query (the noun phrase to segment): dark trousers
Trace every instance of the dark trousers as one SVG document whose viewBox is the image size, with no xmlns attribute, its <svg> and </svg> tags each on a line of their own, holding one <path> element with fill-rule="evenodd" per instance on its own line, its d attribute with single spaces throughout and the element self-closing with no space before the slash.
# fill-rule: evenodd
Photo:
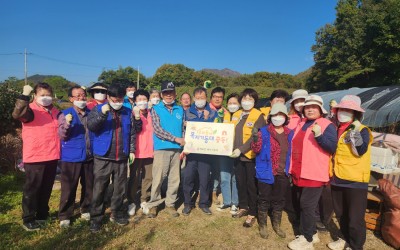
<svg viewBox="0 0 400 250">
<path fill-rule="evenodd" d="M 300 228 L 301 232 L 307 240 L 309 242 L 311 242 L 313 236 L 316 232 L 316 222 L 315 211 L 323 189 L 323 187 L 299 187 L 295 185 L 293 187 L 294 195 L 293 199 L 295 199 L 296 207 L 295 206 L 296 211 L 300 216 Z"/>
<path fill-rule="evenodd" d="M 234 164 L 235 164 L 235 172 L 238 191 L 239 203 L 239 209 L 248 209 L 249 215 L 256 216 L 257 214 L 257 203 L 258 197 L 257 184 L 257 180 L 255 176 L 256 173 L 255 168 L 255 162 L 247 162 L 241 161 L 237 159 Z"/>
<path fill-rule="evenodd" d="M 258 201 L 258 206 L 259 210 L 266 213 L 271 206 L 272 211 L 282 211 L 285 205 L 286 193 L 290 185 L 289 178 L 285 175 L 275 175 L 273 184 L 269 184 L 258 181 L 258 190 L 259 194 Z"/>
<path fill-rule="evenodd" d="M 135 202 L 138 189 L 139 186 L 141 186 L 141 195 L 140 202 L 146 202 L 150 199 L 151 195 L 152 176 L 152 172 L 153 158 L 136 158 L 133 164 L 129 165 L 130 170 L 130 174 L 128 183 L 127 196 L 128 201 L 130 204 Z"/>
<path fill-rule="evenodd" d="M 321 222 L 325 225 L 329 224 L 332 218 L 333 214 L 333 208 L 331 192 L 331 187 L 330 185 L 326 185 L 325 187 L 324 185 L 322 192 L 316 211 L 316 219 Z"/>
<path fill-rule="evenodd" d="M 366 240 L 366 232 L 365 213 L 367 205 L 367 197 L 368 189 L 360 189 L 341 187 L 331 185 L 333 205 L 334 210 L 340 226 L 340 230 L 344 239 L 348 242 L 351 248 L 356 250 L 363 249 L 363 246 Z"/>
<path fill-rule="evenodd" d="M 210 172 L 211 165 L 207 155 L 190 154 L 186 156 L 187 157 L 186 166 L 184 170 L 184 181 L 183 185 L 184 201 L 184 205 L 194 207 L 195 203 L 192 199 L 191 195 L 194 190 L 196 179 L 198 175 L 200 195 L 199 207 L 209 207 L 209 201 L 210 187 L 209 182 L 211 177 Z"/>
<path fill-rule="evenodd" d="M 23 215 L 23 222 L 26 223 L 34 221 L 35 219 L 40 220 L 48 219 L 47 218 L 49 214 L 49 208 L 48 204 L 51 194 L 55 178 L 57 166 L 57 159 L 52 161 L 41 162 L 33 163 L 24 163 L 25 173 L 25 183 L 23 189 L 22 205 Z"/>
<path fill-rule="evenodd" d="M 111 207 L 112 215 L 116 218 L 122 218 L 126 212 L 123 207 L 123 200 L 125 196 L 126 191 L 127 173 L 127 161 L 124 160 L 122 161 L 104 160 L 96 158 L 94 160 L 93 175 L 94 173 L 93 197 L 92 201 L 90 214 L 93 221 L 100 223 L 103 217 L 105 208 L 104 204 L 106 191 L 108 186 L 110 182 L 110 176 L 113 175 L 113 193 L 111 199 Z"/>
<path fill-rule="evenodd" d="M 66 220 L 70 219 L 73 215 L 77 188 L 79 180 L 81 185 L 80 208 L 81 213 L 86 213 L 90 212 L 90 205 L 92 200 L 93 194 L 93 160 L 86 162 L 61 162 L 61 193 L 59 209 L 59 220 Z"/>
</svg>

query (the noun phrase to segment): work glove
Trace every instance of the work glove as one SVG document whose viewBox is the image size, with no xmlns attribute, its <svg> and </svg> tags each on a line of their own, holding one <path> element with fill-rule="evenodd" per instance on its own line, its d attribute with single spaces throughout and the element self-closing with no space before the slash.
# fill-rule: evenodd
<svg viewBox="0 0 400 250">
<path fill-rule="evenodd" d="M 235 149 L 230 156 L 232 158 L 236 158 L 240 156 L 241 152 L 239 149 Z"/>
<path fill-rule="evenodd" d="M 258 129 L 254 127 L 253 126 L 252 132 L 253 142 L 258 142 Z"/>
<path fill-rule="evenodd" d="M 208 110 L 204 110 L 203 112 L 204 116 L 204 120 L 207 120 L 209 116 L 209 111 Z"/>
<path fill-rule="evenodd" d="M 110 111 L 110 105 L 108 104 L 104 104 L 101 108 L 101 112 L 105 115 Z"/>
<path fill-rule="evenodd" d="M 329 104 L 330 107 L 334 107 L 338 105 L 337 104 L 336 100 L 332 99 Z"/>
<path fill-rule="evenodd" d="M 358 120 L 354 120 L 352 124 L 351 125 L 353 129 L 353 130 L 360 131 L 361 124 Z"/>
<path fill-rule="evenodd" d="M 72 118 L 73 120 L 72 114 L 67 114 L 65 117 L 66 122 L 69 126 L 71 124 Z"/>
<path fill-rule="evenodd" d="M 314 137 L 318 137 L 322 134 L 321 132 L 321 128 L 319 124 L 315 123 L 312 127 L 312 132 L 314 133 Z"/>
<path fill-rule="evenodd" d="M 128 165 L 134 164 L 133 163 L 135 159 L 135 154 L 134 153 L 131 153 L 129 154 Z"/>
<path fill-rule="evenodd" d="M 30 96 L 30 95 L 33 90 L 33 88 L 29 85 L 24 85 L 23 89 L 23 93 L 21 93 L 25 96 Z"/>
<path fill-rule="evenodd" d="M 136 120 L 139 120 L 140 118 L 140 108 L 138 106 L 134 106 L 133 109 L 134 116 Z"/>
</svg>

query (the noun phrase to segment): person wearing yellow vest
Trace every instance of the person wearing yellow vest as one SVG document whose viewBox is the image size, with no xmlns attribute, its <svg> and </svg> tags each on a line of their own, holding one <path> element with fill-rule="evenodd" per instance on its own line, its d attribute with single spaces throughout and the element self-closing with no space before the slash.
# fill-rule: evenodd
<svg viewBox="0 0 400 250">
<path fill-rule="evenodd" d="M 300 232 L 303 233 L 287 245 L 291 250 L 314 249 L 313 244 L 319 242 L 316 226 L 316 220 L 315 211 L 324 186 L 328 184 L 329 180 L 329 167 L 332 153 L 335 153 L 337 144 L 337 134 L 335 125 L 325 118 L 327 112 L 323 107 L 323 101 L 321 97 L 316 95 L 309 95 L 305 100 L 303 111 L 305 118 L 296 128 L 292 142 L 292 149 L 289 173 L 291 174 L 293 185 L 292 189 L 294 202 L 297 218 L 300 218 Z"/>
<path fill-rule="evenodd" d="M 237 218 L 247 215 L 246 220 L 243 225 L 245 227 L 251 227 L 255 222 L 257 214 L 257 181 L 255 175 L 255 158 L 256 154 L 251 150 L 252 132 L 253 128 L 258 129 L 265 125 L 265 121 L 262 112 L 253 107 L 258 100 L 258 93 L 253 89 L 247 88 L 239 95 L 239 102 L 241 103 L 242 109 L 234 113 L 231 121 L 235 126 L 234 150 L 231 156 L 233 158 L 237 158 L 234 163 L 239 199 L 239 206 L 240 210 L 232 217 Z"/>
<path fill-rule="evenodd" d="M 56 174 L 57 164 L 60 157 L 60 139 L 58 135 L 58 116 L 61 112 L 53 106 L 52 101 L 53 89 L 46 83 L 37 83 L 34 88 L 28 85 L 24 85 L 22 95 L 18 97 L 12 114 L 13 118 L 22 122 L 23 158 L 25 173 L 25 183 L 23 189 L 22 207 L 23 215 L 23 228 L 28 231 L 40 230 L 40 226 L 38 222 L 45 221 L 49 215 L 49 208 L 48 204 L 52 190 Z M 34 91 L 34 98 L 33 102 L 29 103 L 31 91 Z"/>
<path fill-rule="evenodd" d="M 272 92 L 270 98 L 270 107 L 261 107 L 260 110 L 263 114 L 266 120 L 268 116 L 270 111 L 270 110 L 275 103 L 280 103 L 285 104 L 287 100 L 288 102 L 289 96 L 289 95 L 287 91 L 281 89 L 277 89 Z"/>
<path fill-rule="evenodd" d="M 232 158 L 226 157 L 225 156 L 223 164 L 221 162 L 220 169 L 220 177 L 221 177 L 220 181 L 221 191 L 223 199 L 223 204 L 217 208 L 217 211 L 223 211 L 229 209 L 232 215 L 236 214 L 238 209 L 238 192 L 236 182 L 236 178 L 234 172 L 234 162 Z M 236 92 L 228 96 L 226 100 L 227 100 L 227 112 L 224 113 L 224 117 L 223 122 L 226 123 L 230 123 L 231 121 L 232 114 L 239 110 L 240 106 L 239 101 L 239 96 Z"/>
<path fill-rule="evenodd" d="M 329 249 L 342 249 L 349 247 L 352 249 L 362 249 L 366 239 L 366 234 L 365 213 L 367 205 L 367 199 L 368 185 L 370 177 L 370 165 L 371 145 L 373 137 L 369 128 L 360 123 L 361 118 L 364 111 L 361 107 L 361 101 L 359 97 L 354 95 L 347 95 L 343 97 L 338 105 L 334 107 L 339 122 L 338 133 L 338 146 L 334 158 L 334 162 L 331 183 L 332 197 L 334 210 L 340 226 L 341 235 L 339 239 L 328 244 Z"/>
</svg>

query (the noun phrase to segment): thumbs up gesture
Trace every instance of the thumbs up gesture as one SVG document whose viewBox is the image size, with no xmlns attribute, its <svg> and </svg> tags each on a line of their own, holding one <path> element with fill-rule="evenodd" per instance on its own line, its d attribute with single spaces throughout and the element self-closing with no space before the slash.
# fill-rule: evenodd
<svg viewBox="0 0 400 250">
<path fill-rule="evenodd" d="M 67 114 L 65 117 L 66 122 L 68 125 L 71 124 L 72 118 L 73 120 L 72 114 Z"/>
<path fill-rule="evenodd" d="M 312 127 L 312 132 L 313 132 L 315 137 L 317 137 L 321 135 L 321 128 L 319 124 L 317 123 L 315 123 Z"/>
</svg>

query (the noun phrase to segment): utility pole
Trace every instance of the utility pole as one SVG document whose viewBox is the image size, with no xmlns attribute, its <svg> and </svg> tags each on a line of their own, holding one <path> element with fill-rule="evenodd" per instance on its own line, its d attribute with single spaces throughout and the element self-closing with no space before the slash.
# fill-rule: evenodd
<svg viewBox="0 0 400 250">
<path fill-rule="evenodd" d="M 25 47 L 24 57 L 25 67 L 25 85 L 27 85 L 27 51 Z"/>
<path fill-rule="evenodd" d="M 138 71 L 137 80 L 137 88 L 138 90 L 140 85 L 139 82 L 140 78 L 139 77 L 140 73 L 139 75 L 139 65 L 138 68 L 137 73 Z"/>
</svg>

